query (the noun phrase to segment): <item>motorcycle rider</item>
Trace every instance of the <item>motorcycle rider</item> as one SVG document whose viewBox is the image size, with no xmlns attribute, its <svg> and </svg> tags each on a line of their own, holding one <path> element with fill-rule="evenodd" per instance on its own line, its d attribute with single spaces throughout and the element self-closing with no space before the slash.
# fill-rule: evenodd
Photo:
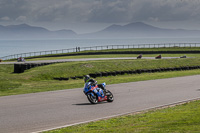
<svg viewBox="0 0 200 133">
<path fill-rule="evenodd" d="M 84 79 L 85 83 L 89 82 L 93 83 L 90 85 L 94 86 L 97 84 L 98 87 L 104 90 L 105 92 L 106 90 L 102 84 L 98 84 L 97 83 L 97 81 L 91 78 L 90 77 L 89 75 L 85 75 Z"/>
</svg>

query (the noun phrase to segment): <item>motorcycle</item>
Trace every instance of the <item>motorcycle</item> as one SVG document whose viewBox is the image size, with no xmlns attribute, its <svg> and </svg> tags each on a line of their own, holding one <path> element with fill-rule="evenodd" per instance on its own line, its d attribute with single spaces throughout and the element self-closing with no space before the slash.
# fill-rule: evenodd
<svg viewBox="0 0 200 133">
<path fill-rule="evenodd" d="M 18 60 L 16 61 L 21 62 L 25 62 L 25 59 L 22 57 L 20 57 L 16 59 Z"/>
<path fill-rule="evenodd" d="M 114 98 L 113 94 L 108 90 L 103 90 L 102 88 L 98 87 L 97 83 L 96 85 L 92 85 L 92 83 L 90 82 L 86 83 L 85 84 L 84 89 L 83 91 L 87 97 L 90 103 L 94 104 L 98 104 L 96 103 L 104 101 L 111 102 L 113 102 Z M 103 83 L 101 84 L 105 89 L 106 84 L 107 83 Z"/>
</svg>

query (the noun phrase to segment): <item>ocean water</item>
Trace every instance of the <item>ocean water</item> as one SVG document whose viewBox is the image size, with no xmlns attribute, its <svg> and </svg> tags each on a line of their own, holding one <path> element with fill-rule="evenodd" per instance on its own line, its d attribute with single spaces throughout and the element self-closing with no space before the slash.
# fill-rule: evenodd
<svg viewBox="0 0 200 133">
<path fill-rule="evenodd" d="M 66 49 L 80 47 L 102 46 L 109 45 L 131 45 L 146 44 L 150 44 L 177 43 L 200 43 L 200 38 L 135 38 L 131 39 L 62 39 L 34 40 L 0 40 L 0 58 L 6 56 L 16 54 L 32 52 L 44 51 L 53 50 Z"/>
</svg>

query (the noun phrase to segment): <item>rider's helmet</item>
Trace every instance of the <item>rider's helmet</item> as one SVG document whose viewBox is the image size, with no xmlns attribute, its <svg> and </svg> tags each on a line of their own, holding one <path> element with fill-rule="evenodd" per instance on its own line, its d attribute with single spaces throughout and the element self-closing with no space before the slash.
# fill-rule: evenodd
<svg viewBox="0 0 200 133">
<path fill-rule="evenodd" d="M 90 76 L 89 75 L 85 75 L 84 79 L 85 83 L 90 79 Z"/>
</svg>

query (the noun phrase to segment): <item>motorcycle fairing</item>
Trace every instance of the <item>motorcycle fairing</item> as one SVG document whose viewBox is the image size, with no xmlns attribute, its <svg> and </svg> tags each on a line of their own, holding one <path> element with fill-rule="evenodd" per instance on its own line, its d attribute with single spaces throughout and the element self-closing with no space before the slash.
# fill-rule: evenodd
<svg viewBox="0 0 200 133">
<path fill-rule="evenodd" d="M 98 88 L 98 85 L 93 86 L 92 87 L 90 82 L 89 82 L 85 84 L 84 88 L 84 92 L 85 94 L 89 93 L 93 96 L 93 95 L 94 94 L 89 92 L 94 92 L 96 95 L 97 93 L 98 99 L 99 100 L 101 101 L 104 100 L 105 96 L 104 91 L 100 88 Z M 106 84 L 104 83 L 101 84 L 105 87 Z"/>
<path fill-rule="evenodd" d="M 103 97 L 102 99 L 102 97 L 98 97 L 98 102 L 105 101 L 107 100 L 107 96 Z"/>
</svg>

